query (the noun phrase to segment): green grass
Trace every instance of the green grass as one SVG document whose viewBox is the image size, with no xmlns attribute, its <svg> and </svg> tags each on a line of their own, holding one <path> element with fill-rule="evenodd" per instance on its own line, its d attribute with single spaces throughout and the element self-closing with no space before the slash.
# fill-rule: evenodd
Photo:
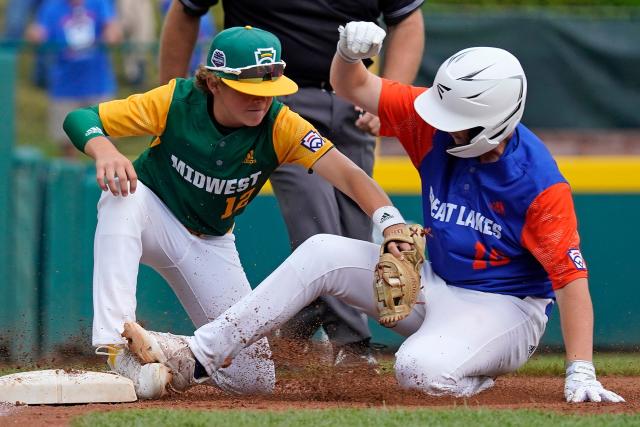
<svg viewBox="0 0 640 427">
<path fill-rule="evenodd" d="M 640 376 L 640 355 L 636 353 L 596 353 L 594 356 L 594 363 L 598 375 L 611 375 Z M 544 354 L 540 355 L 534 355 L 521 369 L 517 371 L 516 375 L 538 376 L 555 375 L 564 375 L 564 355 L 560 354 Z"/>
<path fill-rule="evenodd" d="M 392 409 L 342 409 L 279 411 L 196 411 L 153 409 L 145 410 L 118 411 L 85 415 L 72 420 L 71 427 L 162 426 L 230 426 L 238 427 L 249 426 L 354 426 L 399 426 L 397 427 L 440 425 L 465 427 L 472 426 L 509 426 L 546 427 L 550 425 L 557 426 L 590 426 L 599 427 L 603 425 L 630 426 L 640 424 L 640 414 L 608 414 L 584 416 L 570 415 L 524 410 L 513 411 L 509 410 L 499 411 L 463 409 L 447 410 L 438 410 L 418 409 L 414 410 Z"/>
<path fill-rule="evenodd" d="M 640 376 L 640 354 L 634 353 L 596 353 L 594 356 L 594 362 L 598 375 Z M 532 376 L 563 376 L 565 371 L 563 354 L 540 354 L 534 356 L 521 368 L 513 375 Z M 393 372 L 393 359 L 389 360 L 381 360 L 380 365 L 382 373 L 389 373 Z"/>
</svg>

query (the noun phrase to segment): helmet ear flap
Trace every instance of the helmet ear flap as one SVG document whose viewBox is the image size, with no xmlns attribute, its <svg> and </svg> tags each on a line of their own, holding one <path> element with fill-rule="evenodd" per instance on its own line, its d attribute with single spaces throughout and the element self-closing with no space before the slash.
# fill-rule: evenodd
<svg viewBox="0 0 640 427">
<path fill-rule="evenodd" d="M 486 134 L 487 129 L 483 129 L 479 134 L 472 138 L 469 144 L 455 147 L 447 150 L 447 153 L 462 158 L 469 158 L 481 156 L 497 146 L 499 142 L 489 139 Z"/>
</svg>

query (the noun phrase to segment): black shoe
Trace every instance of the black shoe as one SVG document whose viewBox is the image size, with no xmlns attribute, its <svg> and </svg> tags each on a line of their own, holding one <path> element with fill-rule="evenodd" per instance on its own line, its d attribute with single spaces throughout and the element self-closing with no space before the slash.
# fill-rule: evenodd
<svg viewBox="0 0 640 427">
<path fill-rule="evenodd" d="M 369 338 L 355 343 L 351 343 L 338 347 L 336 355 L 334 359 L 334 366 L 347 368 L 354 367 L 364 367 L 377 368 L 378 362 L 374 356 L 371 348 L 369 344 Z"/>
</svg>

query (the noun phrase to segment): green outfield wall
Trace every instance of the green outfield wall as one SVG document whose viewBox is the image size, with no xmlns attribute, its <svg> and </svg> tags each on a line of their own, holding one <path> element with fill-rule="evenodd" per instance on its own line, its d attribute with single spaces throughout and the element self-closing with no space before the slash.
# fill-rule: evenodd
<svg viewBox="0 0 640 427">
<path fill-rule="evenodd" d="M 13 359 L 26 360 L 59 348 L 89 350 L 92 310 L 92 246 L 96 217 L 96 204 L 100 193 L 95 183 L 93 166 L 61 161 L 45 161 L 36 152 L 20 150 L 13 160 L 11 209 L 8 219 L 10 245 L 7 249 L 9 270 L 0 283 L 3 317 L 2 329 L 10 344 L 8 349 Z M 635 274 L 635 243 L 640 241 L 640 230 L 633 225 L 640 208 L 640 192 L 591 193 L 578 190 L 575 198 L 584 255 L 589 264 L 591 275 L 590 285 L 596 313 L 595 344 L 601 348 L 637 348 L 640 344 L 640 311 L 637 304 L 638 280 Z M 238 250 L 252 286 L 257 285 L 290 253 L 286 229 L 275 198 L 267 187 L 238 220 L 236 230 Z M 148 328 L 186 334 L 193 332 L 190 320 L 167 285 L 153 270 L 143 267 L 140 272 L 138 287 L 138 317 Z M 376 174 L 408 220 L 421 222 L 420 195 L 409 190 L 398 190 L 398 165 L 381 160 Z M 396 348 L 402 341 L 401 337 L 371 322 L 375 342 Z M 552 347 L 561 345 L 557 310 L 554 310 L 543 343 Z M 415 171 L 403 169 L 409 177 Z M 395 179 L 384 178 L 391 171 Z"/>
</svg>

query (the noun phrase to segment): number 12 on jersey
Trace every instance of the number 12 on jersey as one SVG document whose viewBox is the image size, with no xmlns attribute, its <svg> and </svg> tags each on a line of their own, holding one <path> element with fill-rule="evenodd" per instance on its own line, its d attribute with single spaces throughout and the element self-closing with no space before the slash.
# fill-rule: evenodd
<svg viewBox="0 0 640 427">
<path fill-rule="evenodd" d="M 255 190 L 255 188 L 251 188 L 250 190 L 243 194 L 239 196 L 229 197 L 226 200 L 226 207 L 224 212 L 220 218 L 225 219 L 229 218 L 233 214 L 240 209 L 244 208 L 249 202 L 251 196 Z"/>
<path fill-rule="evenodd" d="M 491 266 L 495 267 L 504 265 L 510 263 L 510 258 L 509 258 L 495 249 L 488 251 L 486 247 L 478 240 L 475 244 L 475 255 L 472 267 L 475 270 L 485 269 Z M 487 253 L 488 255 L 488 261 L 487 258 Z"/>
</svg>

